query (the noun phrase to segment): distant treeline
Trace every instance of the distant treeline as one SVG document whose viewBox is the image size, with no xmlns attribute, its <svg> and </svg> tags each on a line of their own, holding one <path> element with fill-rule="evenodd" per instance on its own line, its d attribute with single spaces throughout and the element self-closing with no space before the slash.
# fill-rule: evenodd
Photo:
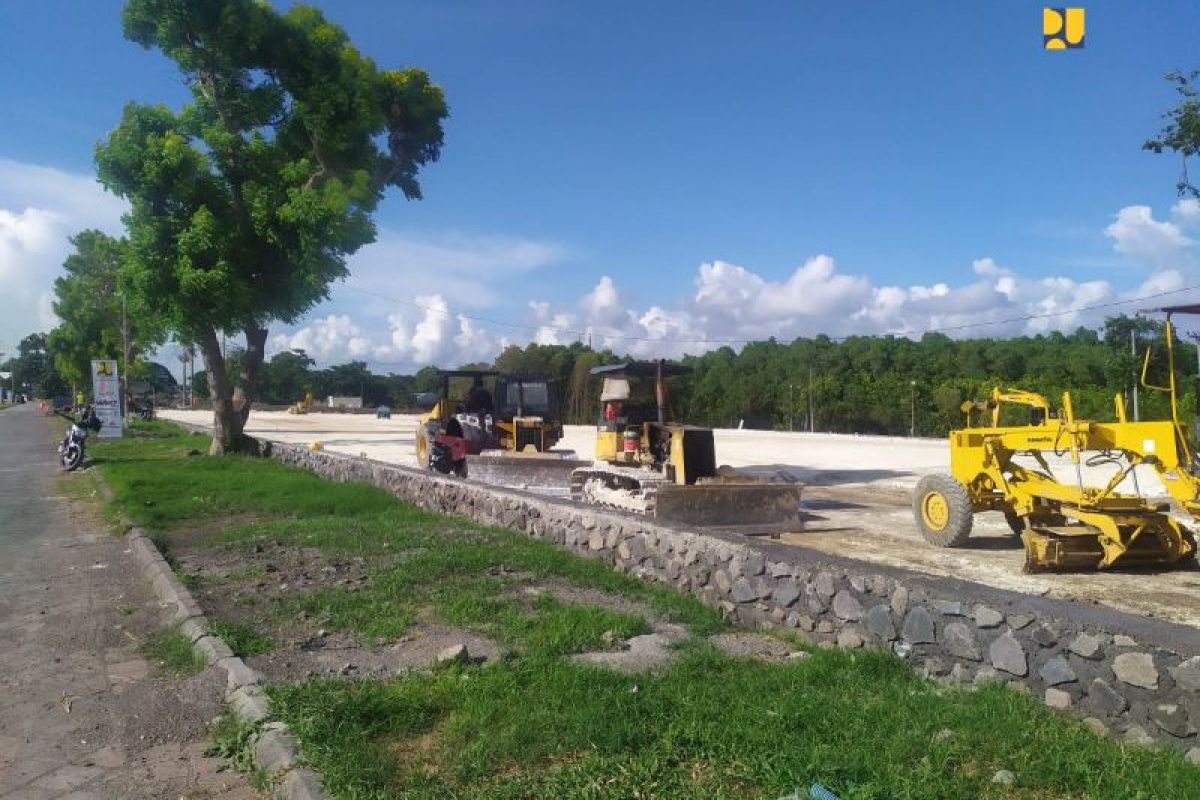
<svg viewBox="0 0 1200 800">
<path fill-rule="evenodd" d="M 961 402 L 985 397 L 996 386 L 1043 392 L 1056 407 L 1064 390 L 1071 390 L 1078 416 L 1111 420 L 1115 392 L 1130 392 L 1147 345 L 1155 348 L 1150 373 L 1151 383 L 1166 384 L 1162 324 L 1142 317 L 1109 317 L 1102 329 L 1000 339 L 953 339 L 941 334 L 928 334 L 917 340 L 887 336 L 801 338 L 788 343 L 771 340 L 749 344 L 739 352 L 727 347 L 683 359 L 695 372 L 670 381 L 672 414 L 682 421 L 709 426 L 809 430 L 834 432 L 876 434 L 940 436 L 962 423 Z M 255 394 L 264 403 L 293 404 L 310 391 L 316 399 L 331 395 L 362 395 L 367 406 L 413 407 L 415 393 L 437 391 L 437 371 L 428 367 L 413 375 L 373 374 L 362 361 L 320 369 L 301 351 L 276 354 L 264 367 Z M 565 345 L 510 346 L 491 364 L 463 365 L 543 375 L 559 380 L 567 422 L 594 422 L 598 408 L 599 382 L 588 374 L 591 367 L 622 358 L 610 351 L 595 351 L 580 343 Z M 1193 343 L 1176 343 L 1181 409 L 1188 420 L 1196 414 L 1197 352 Z M 1140 391 L 1141 418 L 1161 418 L 1170 414 L 1165 394 Z M 197 372 L 197 396 L 205 397 L 204 373 Z M 1131 353 L 1132 338 L 1137 340 L 1138 360 Z"/>
</svg>

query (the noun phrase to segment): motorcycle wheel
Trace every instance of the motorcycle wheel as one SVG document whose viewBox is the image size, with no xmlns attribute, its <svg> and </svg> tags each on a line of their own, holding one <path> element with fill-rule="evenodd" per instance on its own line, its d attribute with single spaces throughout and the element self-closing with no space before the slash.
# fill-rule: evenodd
<svg viewBox="0 0 1200 800">
<path fill-rule="evenodd" d="M 78 468 L 83 462 L 83 449 L 77 445 L 72 444 L 68 446 L 67 450 L 63 456 L 63 466 L 65 470 L 72 471 Z"/>
</svg>

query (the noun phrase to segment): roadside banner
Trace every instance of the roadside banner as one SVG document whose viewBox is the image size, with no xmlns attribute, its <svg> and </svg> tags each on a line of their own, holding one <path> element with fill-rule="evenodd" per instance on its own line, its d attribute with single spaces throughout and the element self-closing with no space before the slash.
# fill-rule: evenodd
<svg viewBox="0 0 1200 800">
<path fill-rule="evenodd" d="M 97 435 L 101 438 L 121 437 L 123 432 L 123 422 L 121 414 L 120 387 L 117 360 L 92 360 L 91 365 L 92 369 L 94 408 L 103 425 Z"/>
</svg>

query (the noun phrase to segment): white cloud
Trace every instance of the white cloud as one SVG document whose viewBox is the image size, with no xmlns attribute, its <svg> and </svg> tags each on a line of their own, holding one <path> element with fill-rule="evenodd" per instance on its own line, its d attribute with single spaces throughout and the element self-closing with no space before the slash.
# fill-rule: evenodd
<svg viewBox="0 0 1200 800">
<path fill-rule="evenodd" d="M 1116 252 L 1129 257 L 1142 264 L 1156 269 L 1177 267 L 1181 262 L 1193 262 L 1195 255 L 1195 241 L 1187 236 L 1176 222 L 1155 220 L 1150 206 L 1134 205 L 1124 207 L 1118 211 L 1113 222 L 1105 230 L 1105 234 L 1112 239 Z M 1176 204 L 1173 210 L 1177 218 L 1186 223 L 1195 215 L 1200 215 L 1200 211 L 1184 201 Z"/>
<path fill-rule="evenodd" d="M 47 331 L 57 323 L 51 307 L 53 281 L 70 249 L 68 238 L 83 229 L 95 226 L 110 233 L 120 233 L 120 217 L 125 207 L 124 202 L 108 194 L 91 177 L 0 158 L 0 350 L 13 350 L 21 338 L 34 331 Z"/>
</svg>

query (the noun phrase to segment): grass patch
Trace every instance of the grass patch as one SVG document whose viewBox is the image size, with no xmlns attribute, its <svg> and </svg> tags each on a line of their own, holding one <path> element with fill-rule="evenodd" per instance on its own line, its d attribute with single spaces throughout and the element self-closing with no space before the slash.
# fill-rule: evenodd
<svg viewBox="0 0 1200 800">
<path fill-rule="evenodd" d="M 209 621 L 208 627 L 210 631 L 221 638 L 237 656 L 244 658 L 269 652 L 275 645 L 274 640 L 270 636 L 260 633 L 248 625 L 218 618 Z"/>
<path fill-rule="evenodd" d="M 259 724 L 242 719 L 232 712 L 226 712 L 217 722 L 210 733 L 210 744 L 203 750 L 206 756 L 224 759 L 225 765 L 245 774 L 255 772 L 253 738 L 260 728 Z"/>
<path fill-rule="evenodd" d="M 918 677 L 899 660 L 885 654 L 820 652 L 799 663 L 773 664 L 731 659 L 707 645 L 691 645 L 676 664 L 654 675 L 629 676 L 563 661 L 516 660 L 426 676 L 414 675 L 384 683 L 324 681 L 270 689 L 276 711 L 302 739 L 304 751 L 337 797 L 474 798 L 776 798 L 819 779 L 845 800 L 973 800 L 977 798 L 1200 797 L 1200 773 L 1176 754 L 1127 747 L 1097 737 L 1082 724 L 1053 715 L 1032 699 L 994 684 L 975 691 L 944 690 Z M 993 785 L 990 778 L 1000 768 L 1017 773 L 1017 788 Z"/>
<path fill-rule="evenodd" d="M 147 637 L 140 645 L 139 651 L 144 658 L 154 664 L 160 672 L 180 677 L 185 677 L 196 674 L 203 670 L 207 663 L 204 656 L 193 648 L 190 640 L 180 632 L 172 629 L 158 631 Z"/>
</svg>

